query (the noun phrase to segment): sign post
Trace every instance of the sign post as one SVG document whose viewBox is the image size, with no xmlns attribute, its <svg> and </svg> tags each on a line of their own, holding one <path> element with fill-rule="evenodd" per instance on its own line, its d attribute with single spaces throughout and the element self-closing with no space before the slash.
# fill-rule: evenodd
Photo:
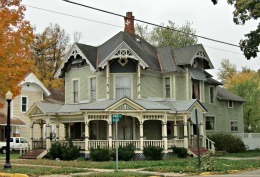
<svg viewBox="0 0 260 177">
<path fill-rule="evenodd" d="M 118 172 L 118 121 L 122 118 L 122 114 L 112 114 L 112 122 L 115 122 L 116 124 L 116 172 Z"/>
</svg>

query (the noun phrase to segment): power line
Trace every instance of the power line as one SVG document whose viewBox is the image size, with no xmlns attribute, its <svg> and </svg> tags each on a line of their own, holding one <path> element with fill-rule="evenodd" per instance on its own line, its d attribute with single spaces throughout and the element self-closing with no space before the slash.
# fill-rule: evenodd
<svg viewBox="0 0 260 177">
<path fill-rule="evenodd" d="M 138 20 L 140 19 L 125 17 L 142 23 L 143 23 L 154 26 L 162 28 L 167 29 L 181 33 L 188 35 L 194 36 L 200 38 L 224 44 L 236 47 L 241 47 L 238 45 L 234 44 L 218 40 L 202 36 L 194 34 L 188 33 L 182 31 L 167 27 L 164 27 L 164 26 L 149 22 L 142 20 Z M 126 16 L 122 15 L 112 12 L 108 11 L 93 7 L 82 4 L 67 0 L 62 0 L 62 1 L 76 5 L 84 7 L 98 11 L 113 15 L 121 17 L 125 18 L 124 17 Z"/>
<path fill-rule="evenodd" d="M 95 20 L 90 19 L 77 16 L 73 15 L 60 12 L 56 11 L 54 11 L 50 10 L 37 7 L 29 5 L 23 4 L 24 6 L 32 8 L 39 10 L 40 10 L 53 13 L 57 14 L 71 17 L 79 19 L 93 22 L 102 24 L 115 27 L 122 28 L 124 27 L 117 25 L 116 25 L 109 23 L 107 23 Z M 203 46 L 206 47 L 217 50 L 224 51 L 230 53 L 241 55 L 245 56 L 241 53 L 235 52 L 234 51 L 230 51 L 225 49 L 217 48 L 209 46 Z"/>
<path fill-rule="evenodd" d="M 40 10 L 49 12 L 58 14 L 67 16 L 80 19 L 89 21 L 98 23 L 107 25 L 117 27 L 122 28 L 124 27 L 120 26 L 104 22 L 99 21 L 86 18 L 82 17 L 76 16 L 69 14 L 64 13 L 50 10 L 37 7 L 24 4 L 23 4 L 24 6 Z"/>
</svg>

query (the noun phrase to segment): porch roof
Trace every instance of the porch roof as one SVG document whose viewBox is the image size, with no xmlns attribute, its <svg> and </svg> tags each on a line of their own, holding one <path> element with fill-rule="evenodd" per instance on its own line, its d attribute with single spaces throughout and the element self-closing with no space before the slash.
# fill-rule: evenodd
<svg viewBox="0 0 260 177">
<path fill-rule="evenodd" d="M 80 112 L 83 110 L 105 110 L 111 106 L 112 106 L 124 99 L 134 103 L 142 107 L 146 110 L 168 110 L 172 112 L 173 113 L 178 113 L 185 112 L 189 111 L 192 106 L 194 106 L 195 103 L 199 103 L 204 110 L 207 111 L 207 110 L 204 105 L 199 102 L 199 101 L 195 99 L 191 100 L 180 100 L 176 101 L 170 100 L 165 100 L 157 101 L 145 99 L 139 100 L 133 100 L 127 97 L 117 100 L 100 100 L 93 102 L 89 103 L 71 104 L 57 104 L 49 103 L 37 102 L 36 105 L 45 113 L 73 113 Z"/>
</svg>

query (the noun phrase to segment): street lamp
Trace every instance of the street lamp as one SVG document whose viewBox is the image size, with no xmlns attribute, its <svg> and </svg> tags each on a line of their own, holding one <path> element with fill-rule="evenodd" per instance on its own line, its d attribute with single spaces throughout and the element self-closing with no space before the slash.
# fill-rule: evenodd
<svg viewBox="0 0 260 177">
<path fill-rule="evenodd" d="M 6 162 L 4 166 L 4 168 L 10 168 L 13 166 L 10 163 L 10 118 L 11 108 L 10 104 L 12 100 L 12 95 L 13 95 L 9 90 L 6 94 L 6 100 L 8 104 L 7 111 L 7 127 L 6 134 L 7 132 L 6 139 Z"/>
</svg>

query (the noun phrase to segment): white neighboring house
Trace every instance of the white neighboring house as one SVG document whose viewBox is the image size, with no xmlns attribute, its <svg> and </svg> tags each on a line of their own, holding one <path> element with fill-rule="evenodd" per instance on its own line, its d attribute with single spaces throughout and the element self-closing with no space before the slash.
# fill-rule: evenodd
<svg viewBox="0 0 260 177">
<path fill-rule="evenodd" d="M 33 73 L 29 73 L 20 84 L 22 88 L 21 89 L 21 94 L 13 99 L 11 103 L 11 137 L 17 137 L 21 136 L 26 138 L 28 141 L 30 137 L 30 119 L 25 115 L 29 108 L 37 101 L 41 101 L 43 100 L 45 96 L 49 96 L 51 94 L 49 91 Z M 4 141 L 6 132 L 5 133 L 6 125 L 6 116 L 1 116 L 0 117 L 0 141 Z M 40 127 L 37 127 L 33 133 L 35 138 L 40 137 Z M 7 103 L 4 99 L 3 101 L 5 105 L 3 109 L 0 112 L 4 114 L 5 115 L 7 114 Z"/>
</svg>

